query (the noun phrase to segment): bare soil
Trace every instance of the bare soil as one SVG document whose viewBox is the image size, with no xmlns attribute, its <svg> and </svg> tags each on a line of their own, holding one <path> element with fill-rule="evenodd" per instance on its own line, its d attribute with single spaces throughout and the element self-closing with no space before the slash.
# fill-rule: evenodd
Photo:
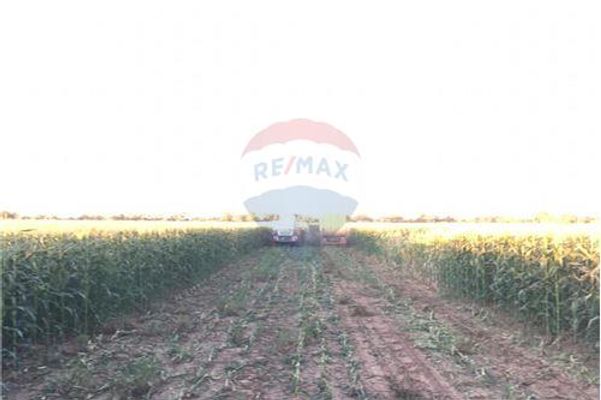
<svg viewBox="0 0 601 400">
<path fill-rule="evenodd" d="M 10 399 L 429 399 L 599 399 L 598 348 L 566 339 L 554 340 L 536 335 L 497 310 L 446 298 L 414 277 L 406 275 L 400 267 L 351 248 L 304 248 L 267 248 L 223 268 L 206 280 L 153 306 L 149 312 L 112 321 L 91 337 L 75 338 L 61 345 L 39 347 L 16 368 L 3 370 L 3 398 Z"/>
<path fill-rule="evenodd" d="M 599 397 L 599 385 L 591 383 L 599 379 L 599 353 L 592 344 L 587 345 L 567 338 L 550 338 L 513 320 L 501 311 L 483 308 L 476 305 L 441 297 L 432 287 L 410 278 L 397 266 L 352 250 L 353 257 L 361 263 L 367 266 L 398 295 L 412 302 L 414 307 L 431 313 L 453 331 L 456 337 L 461 338 L 457 351 L 465 353 L 473 360 L 486 368 L 489 374 L 505 381 L 512 387 L 535 398 L 563 399 L 574 398 L 582 399 Z M 487 320 L 478 319 L 477 315 L 483 313 L 487 316 Z M 560 360 L 571 360 L 571 364 L 564 362 Z"/>
</svg>

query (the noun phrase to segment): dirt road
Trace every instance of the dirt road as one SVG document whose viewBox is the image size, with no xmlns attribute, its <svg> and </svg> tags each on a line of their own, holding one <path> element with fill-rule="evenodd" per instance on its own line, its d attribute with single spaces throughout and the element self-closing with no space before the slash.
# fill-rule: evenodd
<svg viewBox="0 0 601 400">
<path fill-rule="evenodd" d="M 518 324 L 504 321 L 502 315 L 486 309 L 440 297 L 430 288 L 407 276 L 396 266 L 352 248 L 267 248 L 224 268 L 204 282 L 153 307 L 149 312 L 107 324 L 99 336 L 76 338 L 31 358 L 18 369 L 4 371 L 4 394 L 6 399 L 55 398 L 116 399 L 124 398 L 183 399 L 593 399 L 599 398 L 597 350 L 586 351 L 586 345 L 537 342 L 531 332 L 523 332 Z"/>
</svg>

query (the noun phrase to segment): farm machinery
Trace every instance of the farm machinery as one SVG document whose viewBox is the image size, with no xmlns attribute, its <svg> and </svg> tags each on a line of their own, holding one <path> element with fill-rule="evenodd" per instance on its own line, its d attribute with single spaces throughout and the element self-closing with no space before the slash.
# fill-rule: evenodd
<svg viewBox="0 0 601 400">
<path fill-rule="evenodd" d="M 303 244 L 324 246 L 329 245 L 346 245 L 348 241 L 347 238 L 347 233 L 344 227 L 345 218 L 342 216 L 329 216 L 320 218 L 317 222 L 300 222 L 295 220 L 287 223 L 275 225 L 272 229 L 272 244 L 278 244 L 303 245 Z"/>
</svg>

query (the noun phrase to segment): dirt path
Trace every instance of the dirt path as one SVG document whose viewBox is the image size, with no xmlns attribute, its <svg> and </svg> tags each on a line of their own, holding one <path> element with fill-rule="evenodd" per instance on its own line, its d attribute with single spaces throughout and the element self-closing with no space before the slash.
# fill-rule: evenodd
<svg viewBox="0 0 601 400">
<path fill-rule="evenodd" d="M 338 250 L 326 249 L 323 253 L 324 262 L 332 264 L 337 275 L 333 282 L 333 289 L 338 301 L 338 311 L 345 327 L 356 345 L 363 369 L 363 376 L 366 388 L 375 398 L 414 399 L 426 399 L 501 398 L 501 393 L 492 390 L 472 376 L 470 371 L 459 368 L 447 359 L 431 357 L 427 352 L 419 349 L 407 330 L 392 314 L 387 300 L 376 284 L 376 278 L 362 264 L 356 263 L 346 257 Z"/>
<path fill-rule="evenodd" d="M 439 325 L 453 340 L 447 348 L 438 349 L 442 354 L 446 353 L 448 359 L 463 364 L 469 369 L 485 372 L 487 376 L 479 390 L 473 393 L 473 397 L 492 398 L 489 396 L 508 398 L 566 399 L 599 399 L 599 385 L 590 381 L 599 379 L 598 354 L 587 363 L 577 363 L 580 369 L 569 375 L 565 369 L 575 365 L 558 365 L 555 360 L 561 352 L 551 349 L 545 351 L 527 344 L 525 334 L 519 331 L 520 325 L 495 313 L 496 318 L 488 324 L 474 317 L 473 310 L 464 304 L 443 299 L 430 288 L 416 280 L 402 274 L 397 266 L 351 249 L 342 255 L 338 252 L 332 252 L 358 268 L 363 268 L 373 286 L 378 287 L 393 303 L 401 298 L 404 304 L 395 310 L 407 327 L 429 314 L 428 318 L 432 321 L 430 328 Z M 588 358 L 586 350 L 577 344 L 569 343 L 563 348 L 575 352 L 568 357 L 576 364 L 576 359 Z M 419 335 L 413 335 L 417 342 Z"/>
<path fill-rule="evenodd" d="M 346 282 L 336 284 L 335 292 L 338 298 L 351 295 L 352 301 L 350 307 L 340 306 L 338 310 L 345 327 L 349 332 L 355 343 L 363 367 L 365 384 L 369 393 L 377 394 L 379 398 L 420 398 L 461 399 L 462 397 L 438 372 L 421 352 L 416 349 L 410 339 L 398 331 L 393 320 L 382 313 L 382 307 L 378 300 L 364 293 L 360 287 Z"/>
<path fill-rule="evenodd" d="M 512 332 L 490 327 L 411 279 L 400 275 L 396 267 L 352 249 L 306 248 L 267 248 L 222 269 L 205 281 L 152 307 L 148 313 L 111 322 L 94 338 L 78 338 L 32 357 L 18 370 L 3 371 L 4 399 L 115 399 L 138 398 L 165 399 L 545 399 L 598 399 L 598 387 L 574 376 L 526 346 L 515 342 Z"/>
</svg>

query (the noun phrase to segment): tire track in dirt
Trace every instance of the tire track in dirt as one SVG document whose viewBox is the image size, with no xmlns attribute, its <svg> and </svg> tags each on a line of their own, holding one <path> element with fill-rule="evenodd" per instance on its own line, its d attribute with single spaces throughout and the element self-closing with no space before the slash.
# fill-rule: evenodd
<svg viewBox="0 0 601 400">
<path fill-rule="evenodd" d="M 514 331 L 501 330 L 497 327 L 491 329 L 474 319 L 470 313 L 461 310 L 450 302 L 440 298 L 436 292 L 414 279 L 400 273 L 399 268 L 374 256 L 368 256 L 352 249 L 354 259 L 359 260 L 400 296 L 410 299 L 416 309 L 428 310 L 436 314 L 437 318 L 454 331 L 466 339 L 465 342 L 475 344 L 469 348 L 470 358 L 481 365 L 485 365 L 488 371 L 522 391 L 530 393 L 537 399 L 599 399 L 599 387 L 586 382 L 579 382 L 556 367 L 539 354 L 534 354 L 530 348 L 513 343 Z"/>
<path fill-rule="evenodd" d="M 345 365 L 343 351 L 338 339 L 341 332 L 336 323 L 338 319 L 334 312 L 331 288 L 331 283 L 328 278 L 320 260 L 317 258 L 308 265 L 311 275 L 310 293 L 313 318 L 319 330 L 316 338 L 305 345 L 305 357 L 306 363 L 303 370 L 303 375 L 308 376 L 308 380 L 313 382 L 310 388 L 303 388 L 311 399 L 344 399 L 354 397 L 354 388 Z"/>
<path fill-rule="evenodd" d="M 177 348 L 186 349 L 192 348 L 196 350 L 183 362 L 174 362 L 169 358 L 173 356 L 173 348 L 166 348 L 168 344 L 164 342 L 157 345 L 155 352 L 163 355 L 162 362 L 171 377 L 159 384 L 154 390 L 152 398 L 162 399 L 183 398 L 198 398 L 205 385 L 222 390 L 221 379 L 228 380 L 241 366 L 234 362 L 244 350 L 231 344 L 235 334 L 234 329 L 246 329 L 247 325 L 248 310 L 242 303 L 254 304 L 266 292 L 270 290 L 270 282 L 266 280 L 257 280 L 255 276 L 260 267 L 271 260 L 269 251 L 264 251 L 260 257 L 256 257 L 244 263 L 240 263 L 220 272 L 210 281 L 196 286 L 194 291 L 165 305 L 173 311 L 185 309 L 189 315 L 200 314 L 204 316 L 195 328 L 182 336 Z M 239 298 L 240 293 L 245 294 Z"/>
<path fill-rule="evenodd" d="M 246 398 L 279 399 L 283 398 L 289 385 L 289 370 L 280 354 L 272 350 L 278 339 L 278 332 L 294 325 L 297 318 L 293 303 L 297 290 L 297 274 L 290 260 L 278 251 L 278 263 L 272 267 L 277 271 L 275 276 L 270 277 L 265 290 L 253 299 L 248 299 L 247 304 L 248 313 L 245 317 L 249 323 L 244 330 L 238 333 L 239 338 L 233 343 L 226 344 L 226 350 L 219 353 L 212 364 L 213 368 L 208 374 L 215 378 L 202 387 L 203 391 L 197 398 L 203 399 L 224 398 Z"/>
<path fill-rule="evenodd" d="M 264 327 L 251 351 L 246 357 L 250 360 L 255 360 L 257 367 L 252 365 L 240 374 L 238 382 L 242 383 L 235 392 L 247 398 L 278 399 L 298 398 L 303 399 L 349 399 L 354 398 L 351 385 L 338 339 L 338 329 L 334 324 L 330 288 L 321 268 L 315 249 L 280 249 L 287 258 L 281 265 L 281 283 L 279 294 L 269 302 L 265 303 L 264 310 L 257 312 L 257 319 L 261 319 Z M 295 361 L 298 361 L 299 376 L 295 377 Z M 302 345 L 299 346 L 299 340 L 302 336 Z"/>
<path fill-rule="evenodd" d="M 250 265 L 239 265 L 237 270 L 231 271 L 232 277 L 225 273 L 220 281 L 206 286 L 194 297 L 190 299 L 189 310 L 205 309 L 204 313 L 210 317 L 209 324 L 203 336 L 199 330 L 193 332 L 187 343 L 195 342 L 200 343 L 187 369 L 179 380 L 179 385 L 171 384 L 163 387 L 162 391 L 155 393 L 155 398 L 173 398 L 172 393 L 181 393 L 181 397 L 193 398 L 197 396 L 204 386 L 212 382 L 211 388 L 224 388 L 219 385 L 222 378 L 227 384 L 226 389 L 231 388 L 231 378 L 242 366 L 236 362 L 243 352 L 242 343 L 234 343 L 243 339 L 241 335 L 245 329 L 252 329 L 252 324 L 248 324 L 250 306 L 255 305 L 271 288 L 269 280 L 257 279 L 261 268 L 273 262 L 273 253 L 266 251 L 259 259 L 255 259 Z M 174 373 L 173 366 L 170 366 L 171 373 Z"/>
<path fill-rule="evenodd" d="M 411 340 L 398 331 L 393 320 L 380 313 L 382 306 L 380 302 L 364 295 L 360 287 L 342 281 L 336 284 L 334 291 L 337 297 L 350 295 L 353 300 L 353 307 L 338 307 L 338 311 L 344 324 L 349 330 L 356 341 L 358 351 L 363 362 L 364 370 L 372 372 L 372 376 L 364 380 L 369 393 L 376 393 L 384 398 L 462 399 L 462 397 L 435 369 L 431 367 L 430 362 L 420 351 L 416 350 Z"/>
<path fill-rule="evenodd" d="M 258 310 L 256 318 L 261 327 L 261 331 L 247 357 L 255 363 L 241 373 L 239 391 L 247 398 L 257 398 L 271 400 L 282 399 L 288 396 L 290 384 L 290 366 L 285 363 L 285 355 L 292 351 L 292 337 L 287 337 L 290 329 L 297 326 L 299 318 L 295 300 L 298 295 L 298 274 L 290 259 L 286 259 L 279 265 L 280 269 L 275 287 L 275 293 L 264 304 L 261 310 Z"/>
<path fill-rule="evenodd" d="M 336 310 L 346 331 L 350 334 L 362 364 L 362 380 L 368 394 L 374 394 L 377 398 L 452 399 L 462 399 L 463 397 L 432 365 L 422 352 L 416 349 L 411 339 L 397 328 L 394 320 L 383 313 L 381 300 L 366 293 L 366 288 L 357 282 L 350 282 L 343 279 L 334 279 L 333 294 L 338 299 Z M 334 258 L 327 252 L 322 252 L 329 262 L 336 265 Z"/>
<path fill-rule="evenodd" d="M 435 366 L 435 370 L 441 373 L 444 379 L 467 399 L 481 400 L 488 399 L 515 398 L 511 395 L 507 396 L 505 382 L 491 382 L 492 378 L 486 371 L 481 369 L 470 360 L 458 354 L 450 339 L 447 329 L 435 320 L 431 314 L 417 312 L 406 304 L 406 300 L 394 295 L 386 285 L 352 256 L 352 250 L 347 249 L 343 252 L 332 249 L 331 253 L 339 259 L 339 263 L 345 267 L 338 269 L 340 277 L 346 281 L 355 284 L 362 283 L 361 288 L 367 296 L 383 302 L 382 308 L 393 319 L 399 332 L 402 332 L 427 359 L 429 364 Z"/>
</svg>

